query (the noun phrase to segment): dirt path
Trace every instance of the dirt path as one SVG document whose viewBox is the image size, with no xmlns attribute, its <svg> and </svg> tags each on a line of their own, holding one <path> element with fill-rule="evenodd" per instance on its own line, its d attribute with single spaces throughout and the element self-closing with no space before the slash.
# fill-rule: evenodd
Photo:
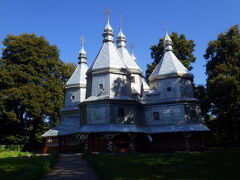
<svg viewBox="0 0 240 180">
<path fill-rule="evenodd" d="M 86 160 L 82 158 L 81 154 L 60 154 L 60 156 L 53 169 L 44 179 L 45 180 L 98 180 L 98 179 L 95 173 L 86 161 Z"/>
</svg>

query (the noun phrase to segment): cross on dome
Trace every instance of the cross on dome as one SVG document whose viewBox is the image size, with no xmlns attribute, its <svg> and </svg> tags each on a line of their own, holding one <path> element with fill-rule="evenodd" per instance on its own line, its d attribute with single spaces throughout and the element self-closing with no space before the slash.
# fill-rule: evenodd
<svg viewBox="0 0 240 180">
<path fill-rule="evenodd" d="M 81 50 L 79 51 L 79 55 L 78 60 L 79 58 L 79 64 L 82 63 L 86 63 L 87 56 L 86 55 L 86 51 L 84 49 L 84 44 L 85 40 L 83 34 L 80 38 L 81 42 Z"/>
<path fill-rule="evenodd" d="M 103 42 L 113 42 L 113 36 L 114 36 L 112 27 L 111 26 L 109 20 L 110 22 L 109 18 L 110 14 L 110 10 L 109 9 L 105 9 L 104 13 L 107 19 L 107 23 L 105 27 L 103 35 L 104 39 Z"/>
<path fill-rule="evenodd" d="M 85 40 L 83 34 L 80 38 L 82 47 L 84 46 L 84 44 Z"/>
<path fill-rule="evenodd" d="M 122 16 L 120 16 L 120 30 L 117 37 L 118 48 L 122 47 L 126 47 L 126 38 L 122 31 Z"/>
<path fill-rule="evenodd" d="M 106 19 L 108 19 L 109 21 L 111 10 L 107 8 L 104 10 L 104 13 L 106 17 Z"/>
</svg>

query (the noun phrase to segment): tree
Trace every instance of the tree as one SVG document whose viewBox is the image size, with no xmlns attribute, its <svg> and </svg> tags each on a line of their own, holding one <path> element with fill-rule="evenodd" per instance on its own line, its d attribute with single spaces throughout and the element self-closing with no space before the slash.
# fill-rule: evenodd
<svg viewBox="0 0 240 180">
<path fill-rule="evenodd" d="M 178 33 L 174 32 L 170 35 L 170 36 L 173 42 L 173 51 L 174 53 L 187 69 L 190 70 L 192 69 L 191 63 L 195 62 L 196 58 L 193 54 L 195 45 L 193 41 L 194 40 L 187 40 L 184 34 L 178 35 Z M 151 49 L 151 58 L 155 60 L 150 64 L 147 64 L 146 76 L 146 80 L 148 80 L 148 78 L 151 74 L 154 69 L 161 59 L 163 55 L 164 49 L 163 40 L 162 38 L 158 41 L 160 42 L 156 45 L 151 46 L 150 51 Z"/>
<path fill-rule="evenodd" d="M 63 63 L 59 58 L 59 53 L 57 47 L 54 45 L 50 45 L 48 41 L 43 36 L 38 37 L 34 34 L 22 34 L 18 36 L 9 35 L 4 39 L 3 44 L 5 47 L 2 53 L 2 57 L 0 61 L 0 131 L 1 129 L 0 143 L 24 143 L 31 146 L 27 147 L 35 148 L 39 147 L 41 140 L 41 136 L 45 130 L 57 123 L 59 119 L 59 110 L 62 109 L 64 96 L 63 91 L 63 86 L 72 73 L 73 71 L 73 65 Z"/>
<path fill-rule="evenodd" d="M 204 120 L 204 122 L 206 125 L 210 125 L 208 123 L 210 119 L 212 119 L 211 113 L 210 115 L 209 112 L 211 107 L 211 103 L 207 93 L 207 89 L 206 86 L 202 85 L 197 85 L 193 84 L 193 87 L 194 97 L 201 100 L 201 113 Z"/>
<path fill-rule="evenodd" d="M 235 144 L 240 142 L 240 80 L 240 31 L 238 25 L 234 25 L 227 32 L 219 34 L 217 40 L 210 41 L 208 44 L 208 47 L 204 56 L 207 61 L 206 67 L 207 81 L 207 90 L 208 96 L 212 103 L 211 112 L 216 118 L 212 130 L 216 134 L 217 138 L 223 142 L 230 144 Z"/>
</svg>

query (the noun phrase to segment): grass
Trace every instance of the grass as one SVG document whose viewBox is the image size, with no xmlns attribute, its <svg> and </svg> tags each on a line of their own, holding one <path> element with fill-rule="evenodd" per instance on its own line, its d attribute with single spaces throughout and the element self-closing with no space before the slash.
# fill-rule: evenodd
<svg viewBox="0 0 240 180">
<path fill-rule="evenodd" d="M 86 155 L 86 157 L 95 169 L 101 179 L 108 180 L 125 180 L 129 179 L 148 180 L 160 179 L 195 180 L 205 179 L 208 180 L 218 180 L 225 179 L 223 180 L 234 179 L 240 179 L 240 148 L 233 149 L 216 150 L 208 152 L 198 152 L 186 153 L 182 152 L 170 153 L 146 154 L 142 153 L 138 153 L 99 155 L 94 155 L 90 154 Z"/>
<path fill-rule="evenodd" d="M 58 156 L 57 154 L 53 154 L 46 156 L 39 156 L 26 152 L 18 152 L 11 151 L 7 152 L 1 152 L 0 155 L 0 179 L 3 180 L 38 180 L 42 178 L 51 168 L 56 160 Z"/>
</svg>

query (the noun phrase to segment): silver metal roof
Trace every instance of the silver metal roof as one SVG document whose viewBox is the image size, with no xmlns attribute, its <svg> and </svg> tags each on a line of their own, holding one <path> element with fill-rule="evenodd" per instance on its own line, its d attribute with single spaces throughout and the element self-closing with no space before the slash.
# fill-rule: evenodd
<svg viewBox="0 0 240 180">
<path fill-rule="evenodd" d="M 86 63 L 87 58 L 86 53 L 86 51 L 84 49 L 84 45 L 83 41 L 84 41 L 82 38 L 82 46 L 80 51 L 79 52 L 79 58 L 78 56 L 79 61 L 78 65 L 74 72 L 70 78 L 65 85 L 65 88 L 68 88 L 78 86 L 86 86 L 86 73 L 88 69 L 88 67 Z"/>
<path fill-rule="evenodd" d="M 99 124 L 79 126 L 79 119 L 73 119 L 72 122 L 69 118 L 68 120 L 64 121 L 52 129 L 48 131 L 44 134 L 41 136 L 46 137 L 71 134 L 80 133 L 92 133 L 103 132 L 101 133 L 113 132 L 142 133 L 150 134 L 163 133 L 185 132 L 205 132 L 210 131 L 206 126 L 201 123 L 186 123 L 167 125 L 142 126 L 138 126 L 134 124 Z"/>
<path fill-rule="evenodd" d="M 108 95 L 103 95 L 101 96 L 91 96 L 85 100 L 83 101 L 86 102 L 91 101 L 102 100 L 107 99 L 122 100 L 135 100 L 135 99 L 128 96 L 114 96 L 112 97 Z"/>
<path fill-rule="evenodd" d="M 114 43 L 110 41 L 106 42 L 104 42 L 101 49 L 100 50 L 97 56 L 89 69 L 89 71 L 92 71 L 105 68 L 115 68 L 119 69 L 126 68 L 126 66 L 123 61 L 123 60 Z"/>
<path fill-rule="evenodd" d="M 141 127 L 137 127 L 136 125 L 130 124 L 101 124 L 97 125 L 85 125 L 81 127 L 80 128 L 78 132 L 82 133 L 95 132 L 130 132 L 141 132 L 143 131 Z"/>
<path fill-rule="evenodd" d="M 74 72 L 70 78 L 67 82 L 65 86 L 66 88 L 70 87 L 79 86 L 86 86 L 86 73 L 88 69 L 88 67 L 86 63 L 80 63 L 77 67 Z"/>
<path fill-rule="evenodd" d="M 164 39 L 164 53 L 160 61 L 152 73 L 149 78 L 150 81 L 162 76 L 166 77 L 166 76 L 175 74 L 178 75 L 190 75 L 190 73 L 188 71 L 178 59 L 172 51 L 172 41 L 166 32 L 166 35 Z"/>
<path fill-rule="evenodd" d="M 134 61 L 136 61 L 137 60 L 133 52 L 132 52 L 131 56 Z"/>
<path fill-rule="evenodd" d="M 78 116 L 74 116 L 72 117 L 68 117 L 68 118 L 64 120 L 59 124 L 42 135 L 44 137 L 57 136 L 62 135 L 66 135 L 73 134 L 77 132 L 78 132 L 78 131 L 80 127 L 80 118 Z"/>
<path fill-rule="evenodd" d="M 122 27 L 120 27 L 120 30 L 117 37 L 117 45 L 118 49 L 120 47 L 126 47 L 126 38 L 122 31 Z"/>
<path fill-rule="evenodd" d="M 175 74 L 191 74 L 188 71 L 178 59 L 174 54 L 172 51 L 169 51 L 165 52 L 161 59 L 159 63 L 156 67 L 152 73 L 149 78 L 150 81 L 154 79 L 155 78 L 159 77 L 164 76 Z"/>
<path fill-rule="evenodd" d="M 123 58 L 123 60 L 127 67 L 131 70 L 138 70 L 141 74 L 141 70 L 140 68 L 137 64 L 136 61 L 136 57 L 134 61 L 133 56 L 131 56 L 126 47 L 126 38 L 122 31 L 122 27 L 120 27 L 120 31 L 117 38 L 118 50 Z"/>
<path fill-rule="evenodd" d="M 123 60 L 127 67 L 131 70 L 138 70 L 141 74 L 141 70 L 140 68 L 137 64 L 136 61 L 133 60 L 131 55 L 129 53 L 127 49 L 125 48 L 127 47 L 121 47 L 119 48 L 118 49 L 118 50 L 123 58 Z"/>
<path fill-rule="evenodd" d="M 145 126 L 143 126 L 144 132 L 145 133 L 151 134 L 158 133 L 182 132 L 199 132 L 210 131 L 206 126 L 201 123 L 181 123 L 181 124 L 163 125 Z"/>
</svg>

